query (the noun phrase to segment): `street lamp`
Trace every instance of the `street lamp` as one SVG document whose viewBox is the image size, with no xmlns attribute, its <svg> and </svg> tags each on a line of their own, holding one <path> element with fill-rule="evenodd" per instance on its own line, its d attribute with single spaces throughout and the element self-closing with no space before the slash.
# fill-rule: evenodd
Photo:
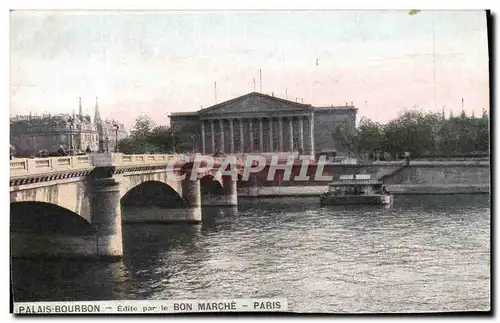
<svg viewBox="0 0 500 323">
<path fill-rule="evenodd" d="M 118 126 L 117 122 L 113 122 L 113 125 L 115 129 L 115 147 L 114 152 L 117 153 L 118 151 L 118 134 L 119 124 Z"/>
<path fill-rule="evenodd" d="M 69 124 L 70 133 L 69 146 L 69 154 L 72 155 L 73 155 L 73 136 L 72 138 L 73 132 L 72 133 L 73 128 L 74 120 L 71 116 L 68 120 Z"/>
<path fill-rule="evenodd" d="M 105 144 L 106 149 L 106 153 L 109 153 L 109 138 L 107 137 L 105 138 L 106 146 Z"/>
<path fill-rule="evenodd" d="M 192 148 L 193 152 L 196 152 L 195 145 L 195 136 L 193 135 L 191 135 L 192 143 Z"/>
</svg>

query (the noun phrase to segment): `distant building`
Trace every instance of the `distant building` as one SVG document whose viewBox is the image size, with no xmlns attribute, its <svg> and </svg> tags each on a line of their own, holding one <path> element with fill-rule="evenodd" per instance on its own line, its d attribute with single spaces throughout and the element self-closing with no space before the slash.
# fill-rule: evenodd
<svg viewBox="0 0 500 323">
<path fill-rule="evenodd" d="M 124 125 L 114 120 L 102 120 L 100 114 L 98 103 L 96 97 L 96 102 L 94 120 L 98 134 L 99 134 L 98 151 L 108 152 L 112 152 L 116 151 L 116 143 L 128 136 L 128 132 L 126 130 Z"/>
<path fill-rule="evenodd" d="M 185 152 L 194 151 L 210 154 L 219 151 L 227 153 L 276 152 L 301 152 L 311 154 L 346 154 L 346 147 L 340 144 L 345 138 L 336 138 L 339 125 L 345 125 L 354 128 L 357 110 L 352 104 L 344 106 L 316 107 L 259 93 L 253 92 L 243 96 L 194 112 L 174 113 L 170 115 L 172 128 L 176 136 L 181 140 L 180 149 Z"/>
<path fill-rule="evenodd" d="M 118 136 L 119 140 L 127 135 L 126 131 L 123 125 L 112 121 L 101 120 L 98 104 L 96 103 L 94 122 L 92 122 L 91 117 L 82 113 L 81 101 L 78 115 L 60 114 L 54 115 L 46 114 L 39 116 L 35 115 L 19 116 L 11 117 L 10 122 L 11 144 L 14 148 L 17 155 L 25 156 L 36 155 L 43 151 L 49 152 L 54 152 L 62 146 L 65 151 L 85 151 L 89 148 L 92 152 L 96 152 L 100 150 L 99 142 L 103 142 L 103 150 L 106 151 L 106 139 L 108 143 L 108 151 L 114 151 L 116 134 L 113 124 L 118 124 Z"/>
</svg>

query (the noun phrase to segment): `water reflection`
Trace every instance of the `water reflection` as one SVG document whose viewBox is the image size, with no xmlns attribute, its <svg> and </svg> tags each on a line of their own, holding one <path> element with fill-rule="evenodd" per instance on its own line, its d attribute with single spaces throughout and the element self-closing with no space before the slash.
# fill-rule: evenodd
<svg viewBox="0 0 500 323">
<path fill-rule="evenodd" d="M 123 261 L 115 262 L 58 259 L 54 260 L 14 259 L 11 268 L 14 300 L 31 301 L 64 301 L 85 300 L 87 295 L 100 295 L 91 299 L 113 299 L 119 297 L 126 298 L 127 290 L 133 290 L 134 286 L 127 278 L 126 272 Z"/>
<path fill-rule="evenodd" d="M 211 232 L 218 232 L 222 230 L 226 230 L 230 229 L 230 227 L 236 220 L 239 215 L 239 210 L 237 206 L 232 207 L 202 207 L 202 216 L 203 220 L 201 228 L 201 232 L 205 235 Z"/>
<path fill-rule="evenodd" d="M 366 206 L 319 207 L 317 198 L 242 200 L 237 208 L 204 208 L 202 225 L 174 225 L 124 224 L 124 259 L 119 263 L 61 262 L 13 261 L 15 296 L 18 300 L 120 299 L 163 299 L 257 297 L 288 297 L 292 310 L 304 312 L 383 312 L 427 310 L 464 310 L 489 308 L 490 223 L 489 196 L 448 196 L 398 197 L 390 209 Z"/>
</svg>

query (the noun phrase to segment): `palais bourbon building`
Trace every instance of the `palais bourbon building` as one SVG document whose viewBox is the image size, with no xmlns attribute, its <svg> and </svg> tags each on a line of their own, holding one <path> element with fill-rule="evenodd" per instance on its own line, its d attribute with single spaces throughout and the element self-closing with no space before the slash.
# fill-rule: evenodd
<svg viewBox="0 0 500 323">
<path fill-rule="evenodd" d="M 195 112 L 179 113 L 174 113 L 170 115 L 172 128 L 182 143 L 180 147 L 182 151 L 193 151 L 211 154 L 216 152 L 233 153 L 301 152 L 305 154 L 317 155 L 323 153 L 338 155 L 346 154 L 345 145 L 340 144 L 346 138 L 338 133 L 339 125 L 355 126 L 357 108 L 351 105 L 342 106 L 314 107 L 310 105 L 291 101 L 259 93 L 253 92 L 242 96 Z"/>
</svg>

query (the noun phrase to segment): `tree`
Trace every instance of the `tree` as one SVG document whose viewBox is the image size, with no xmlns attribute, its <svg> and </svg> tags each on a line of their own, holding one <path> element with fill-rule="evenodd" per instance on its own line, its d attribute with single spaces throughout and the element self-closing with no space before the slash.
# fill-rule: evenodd
<svg viewBox="0 0 500 323">
<path fill-rule="evenodd" d="M 338 146 L 342 147 L 343 149 L 347 150 L 349 158 L 352 152 L 359 152 L 357 136 L 357 129 L 350 123 L 345 123 L 341 123 L 336 126 L 331 134 Z"/>
<path fill-rule="evenodd" d="M 381 125 L 368 119 L 364 117 L 361 120 L 357 130 L 356 139 L 357 148 L 360 152 L 373 154 L 381 150 L 384 137 L 383 130 Z"/>
<path fill-rule="evenodd" d="M 486 118 L 482 118 L 480 119 L 476 119 L 478 120 L 476 129 L 477 133 L 475 145 L 475 151 L 478 152 L 489 153 L 490 145 L 490 141 L 489 120 Z"/>
<path fill-rule="evenodd" d="M 444 155 L 450 155 L 457 154 L 459 150 L 460 141 L 459 140 L 459 133 L 455 123 L 454 119 L 449 119 L 444 121 L 438 133 L 439 143 L 439 153 L 437 154 Z"/>
<path fill-rule="evenodd" d="M 406 111 L 397 118 L 393 120 L 384 126 L 384 135 L 383 146 L 384 149 L 394 155 L 409 151 L 414 156 L 430 154 L 436 151 L 438 147 L 437 137 L 442 123 L 441 116 L 437 113 L 424 113 L 415 109 Z"/>
<path fill-rule="evenodd" d="M 174 136 L 173 132 L 171 128 L 163 125 L 157 126 L 153 128 L 149 134 L 147 139 L 148 143 L 152 145 L 158 153 L 165 153 L 174 151 L 173 147 L 174 143 L 173 136 Z"/>
<path fill-rule="evenodd" d="M 174 135 L 170 127 L 162 125 L 156 126 L 154 122 L 147 116 L 139 116 L 136 120 L 133 128 L 129 137 L 126 138 L 119 141 L 118 146 L 120 151 L 126 154 L 144 154 L 148 153 L 150 154 L 157 153 L 159 154 L 170 153 L 174 151 L 173 146 L 174 142 L 178 145 L 179 141 L 177 136 L 174 141 Z"/>
<path fill-rule="evenodd" d="M 135 138 L 131 136 L 128 137 L 123 139 L 121 139 L 118 143 L 118 150 L 123 153 L 126 154 L 143 154 L 147 152 L 147 148 L 144 142 Z"/>
<path fill-rule="evenodd" d="M 155 126 L 155 124 L 151 119 L 150 117 L 144 115 L 136 118 L 135 123 L 130 135 L 132 137 L 139 140 L 147 140 L 147 138 L 150 134 L 152 130 Z"/>
</svg>

